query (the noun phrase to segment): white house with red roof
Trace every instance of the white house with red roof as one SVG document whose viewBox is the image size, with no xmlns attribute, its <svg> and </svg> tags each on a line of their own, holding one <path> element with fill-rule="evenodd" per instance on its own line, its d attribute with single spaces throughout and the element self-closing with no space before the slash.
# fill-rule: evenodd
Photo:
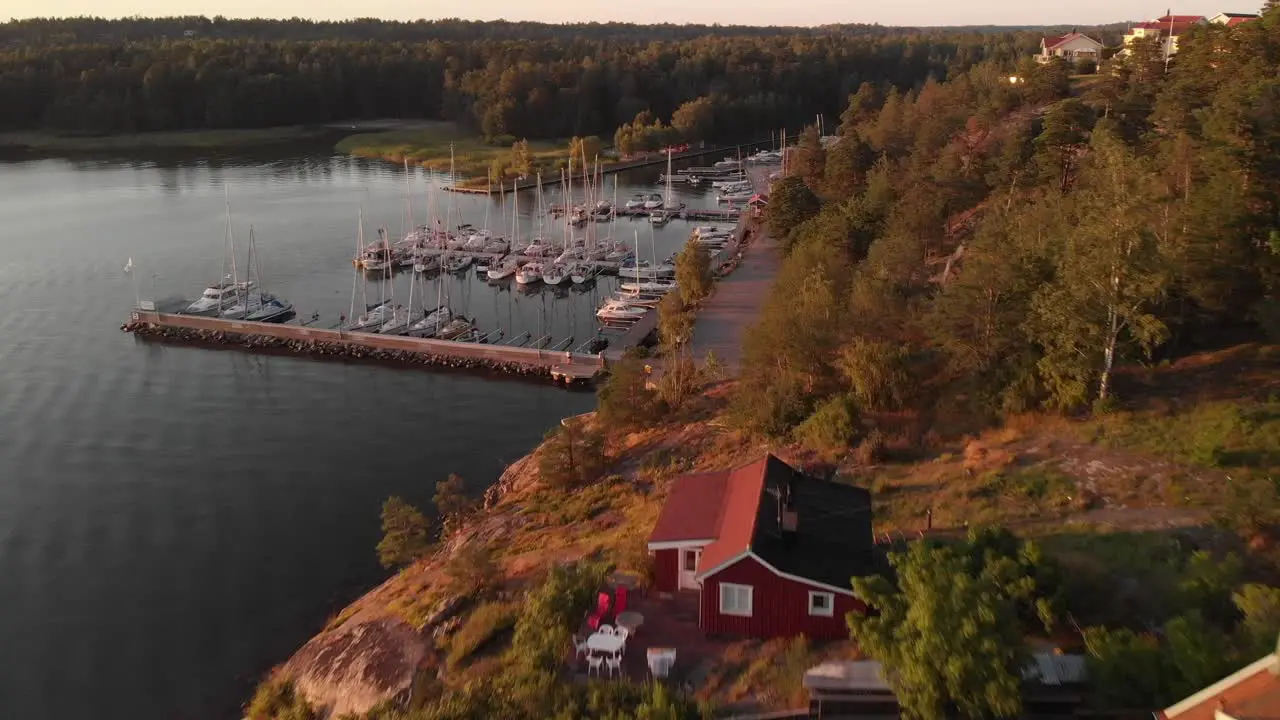
<svg viewBox="0 0 1280 720">
<path fill-rule="evenodd" d="M 663 592 L 699 592 L 699 625 L 707 634 L 773 638 L 804 634 L 813 638 L 848 637 L 844 615 L 867 609 L 852 593 L 851 578 L 876 573 L 869 493 L 864 489 L 805 476 L 770 454 L 755 462 L 732 470 L 682 476 L 674 481 L 647 546 L 654 559 L 654 589 Z"/>
<path fill-rule="evenodd" d="M 1152 38 L 1160 38 L 1160 53 L 1169 58 L 1177 53 L 1179 38 L 1194 27 L 1205 24 L 1207 20 L 1204 16 L 1192 15 L 1167 15 L 1148 22 L 1138 23 L 1130 27 L 1123 37 L 1124 48 L 1121 52 L 1127 55 L 1130 46 L 1134 41 Z"/>
<path fill-rule="evenodd" d="M 1234 27 L 1247 22 L 1257 20 L 1261 17 L 1256 13 L 1220 13 L 1208 19 L 1209 24 L 1216 24 L 1225 25 L 1229 27 Z"/>
<path fill-rule="evenodd" d="M 1039 54 L 1035 57 L 1039 63 L 1046 63 L 1055 58 L 1060 58 L 1069 62 L 1086 59 L 1097 61 L 1103 47 L 1102 43 L 1088 36 L 1078 32 L 1072 32 L 1065 35 L 1042 37 Z"/>
</svg>

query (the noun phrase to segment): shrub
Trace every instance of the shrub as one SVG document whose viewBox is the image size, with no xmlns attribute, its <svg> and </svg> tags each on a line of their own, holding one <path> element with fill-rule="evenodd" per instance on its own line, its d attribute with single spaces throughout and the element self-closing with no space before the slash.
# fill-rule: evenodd
<svg viewBox="0 0 1280 720">
<path fill-rule="evenodd" d="M 849 395 L 842 394 L 829 398 L 820 404 L 808 418 L 796 428 L 795 435 L 798 441 L 807 448 L 818 452 L 828 457 L 833 457 L 847 449 L 857 433 L 857 406 Z"/>
<path fill-rule="evenodd" d="M 810 413 L 810 398 L 803 390 L 802 384 L 792 377 L 784 377 L 762 387 L 743 389 L 736 393 L 730 405 L 730 415 L 734 423 L 747 432 L 773 438 L 783 438 Z"/>
<path fill-rule="evenodd" d="M 516 605 L 511 603 L 489 602 L 477 607 L 450 639 L 447 660 L 449 667 L 455 667 L 499 635 L 514 627 L 518 614 Z"/>
<path fill-rule="evenodd" d="M 891 409 L 901 406 L 906 396 L 910 379 L 906 371 L 906 348 L 889 343 L 858 337 L 840 350 L 836 365 L 850 385 L 853 396 L 864 407 L 875 410 Z"/>
<path fill-rule="evenodd" d="M 501 579 L 498 566 L 494 560 L 491 547 L 477 539 L 472 539 L 452 556 L 446 565 L 446 572 L 449 578 L 449 592 L 460 595 L 486 595 L 497 588 Z"/>
<path fill-rule="evenodd" d="M 245 712 L 247 720 L 316 720 L 320 717 L 302 695 L 297 693 L 293 680 L 277 676 L 268 679 L 258 686 Z"/>
<path fill-rule="evenodd" d="M 1074 67 L 1075 73 L 1079 75 L 1089 75 L 1096 74 L 1098 71 L 1097 61 L 1090 59 L 1080 59 L 1075 62 Z"/>
</svg>

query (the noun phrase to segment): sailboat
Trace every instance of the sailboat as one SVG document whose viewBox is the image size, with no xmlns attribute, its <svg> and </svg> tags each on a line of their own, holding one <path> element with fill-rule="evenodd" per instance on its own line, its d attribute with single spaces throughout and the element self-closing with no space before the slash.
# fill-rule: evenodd
<svg viewBox="0 0 1280 720">
<path fill-rule="evenodd" d="M 216 316 L 226 309 L 238 303 L 242 295 L 246 294 L 252 286 L 250 279 L 240 283 L 236 276 L 234 250 L 234 238 L 232 230 L 229 199 L 224 200 L 226 211 L 222 280 L 206 287 L 201 296 L 188 305 L 181 313 L 191 315 Z M 231 273 L 227 272 L 229 262 Z"/>
<path fill-rule="evenodd" d="M 517 257 L 513 253 L 499 262 L 491 265 L 486 272 L 487 278 L 491 280 L 502 280 L 516 273 L 520 266 Z M 513 180 L 513 213 L 512 238 L 516 240 L 519 236 L 518 220 L 519 216 L 518 193 L 516 189 L 516 181 Z"/>
<path fill-rule="evenodd" d="M 249 248 L 246 273 L 256 287 L 256 294 L 251 289 L 240 295 L 240 301 L 221 312 L 221 317 L 229 319 L 240 319 L 261 322 L 283 322 L 293 317 L 293 305 L 273 295 L 263 292 L 261 283 L 260 262 L 257 255 L 254 228 L 250 225 L 249 236 Z M 256 274 L 256 281 L 252 280 Z"/>
<path fill-rule="evenodd" d="M 338 329 L 345 332 L 375 332 L 390 319 L 393 310 L 390 306 L 391 300 L 384 297 L 378 303 L 370 304 L 366 301 L 367 279 L 361 276 L 359 266 L 356 267 L 350 312 Z M 363 256 L 366 250 L 363 234 L 363 213 L 361 208 L 359 219 L 357 237 L 357 257 Z M 357 289 L 359 289 L 361 298 L 360 315 L 356 315 L 356 299 Z"/>
</svg>

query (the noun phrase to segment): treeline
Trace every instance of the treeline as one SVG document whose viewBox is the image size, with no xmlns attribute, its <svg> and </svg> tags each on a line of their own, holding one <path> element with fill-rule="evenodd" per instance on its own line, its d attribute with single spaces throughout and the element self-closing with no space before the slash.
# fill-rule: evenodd
<svg viewBox="0 0 1280 720">
<path fill-rule="evenodd" d="M 402 22 L 369 18 L 340 21 L 318 21 L 299 18 L 281 19 L 186 16 L 151 18 L 138 17 L 114 19 L 86 16 L 62 18 L 31 18 L 0 23 L 0 44 L 15 43 L 46 45 L 141 42 L 182 39 L 190 33 L 200 38 L 311 41 L 325 40 L 407 42 L 499 40 L 541 40 L 575 38 L 594 40 L 616 39 L 654 41 L 686 40 L 709 36 L 764 37 L 786 35 L 885 35 L 900 32 L 883 26 L 854 24 L 807 27 L 678 24 L 580 23 L 555 24 L 523 21 L 477 21 L 454 18 Z M 1003 32 L 1013 28 L 972 28 L 987 32 Z"/>
<path fill-rule="evenodd" d="M 1168 73 L 1157 46 L 1145 44 L 1074 89 L 1065 64 L 1012 68 L 993 61 L 906 93 L 866 84 L 852 96 L 841 118 L 839 143 L 825 148 L 809 129 L 791 160 L 791 177 L 775 186 L 768 212 L 769 227 L 789 252 L 762 318 L 747 340 L 736 414 L 743 426 L 767 435 L 798 437 L 815 446 L 842 447 L 862 430 L 857 418 L 899 412 L 926 420 L 940 412 L 987 418 L 1037 408 L 1107 407 L 1114 402 L 1114 369 L 1123 363 L 1150 362 L 1240 339 L 1280 339 L 1280 163 L 1280 13 L 1234 29 L 1209 25 L 1186 36 Z"/>
<path fill-rule="evenodd" d="M 0 52 L 0 128 L 99 133 L 307 124 L 375 117 L 444 119 L 458 122 L 490 137 L 612 137 L 616 129 L 645 111 L 666 119 L 682 104 L 704 96 L 711 104 L 710 130 L 725 138 L 753 137 L 774 128 L 799 125 L 822 113 L 835 118 L 846 96 L 866 80 L 908 90 L 931 78 L 945 80 L 989 59 L 1009 63 L 1032 50 L 1037 37 L 1029 33 L 924 32 L 879 30 L 864 36 L 813 33 L 749 36 L 708 35 L 686 40 L 585 39 L 570 32 L 549 40 L 433 40 L 425 42 L 333 40 L 208 40 L 105 42 L 37 47 L 21 45 Z"/>
</svg>

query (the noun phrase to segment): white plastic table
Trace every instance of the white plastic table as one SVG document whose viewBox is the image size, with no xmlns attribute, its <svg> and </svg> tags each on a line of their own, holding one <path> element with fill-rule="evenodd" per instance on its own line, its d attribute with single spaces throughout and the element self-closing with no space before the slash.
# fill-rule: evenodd
<svg viewBox="0 0 1280 720">
<path fill-rule="evenodd" d="M 616 635 L 607 635 L 596 633 L 587 638 L 587 646 L 590 651 L 612 655 L 617 653 L 622 650 L 624 643 L 624 639 Z"/>
</svg>

